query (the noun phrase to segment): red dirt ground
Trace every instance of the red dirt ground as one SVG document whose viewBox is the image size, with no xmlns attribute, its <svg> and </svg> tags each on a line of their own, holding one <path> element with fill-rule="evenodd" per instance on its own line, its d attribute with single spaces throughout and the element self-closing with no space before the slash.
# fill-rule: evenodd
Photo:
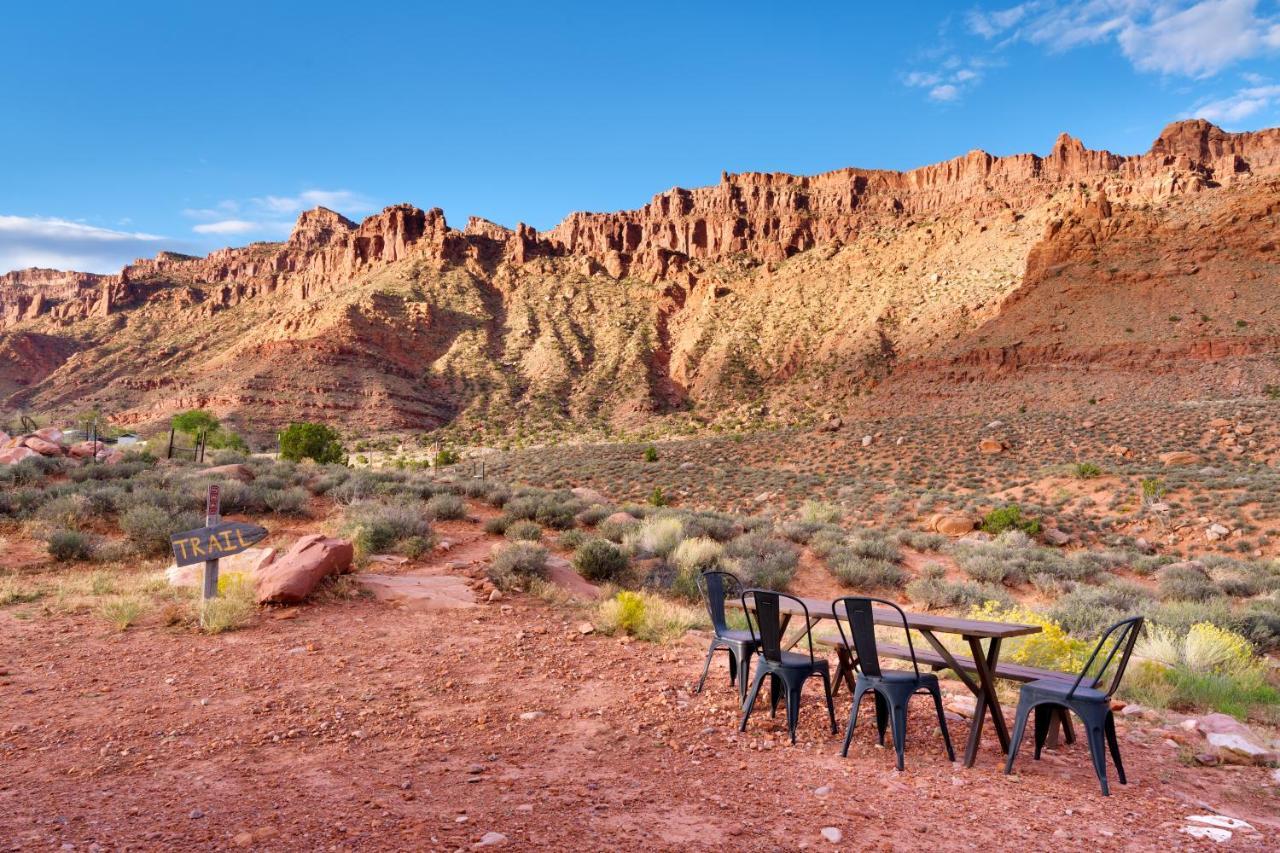
<svg viewBox="0 0 1280 853">
<path fill-rule="evenodd" d="M 912 707 L 905 773 L 894 771 L 892 750 L 875 748 L 869 704 L 848 759 L 838 757 L 840 738 L 826 730 L 818 683 L 805 694 L 798 746 L 786 744 L 784 723 L 761 709 L 739 735 L 736 702 L 720 659 L 702 695 L 692 695 L 706 642 L 694 633 L 670 648 L 577 632 L 583 614 L 521 595 L 463 610 L 413 612 L 368 599 L 336 600 L 265 616 L 247 630 L 213 637 L 146 625 L 118 634 L 90 615 L 16 617 L 17 607 L 0 611 L 0 839 L 11 849 L 453 850 L 471 848 L 488 832 L 502 832 L 509 849 L 588 850 L 982 849 L 991 848 L 1123 850 L 1210 847 L 1179 832 L 1188 815 L 1216 811 L 1249 819 L 1260 831 L 1236 833 L 1230 848 L 1276 849 L 1280 828 L 1266 770 L 1183 767 L 1163 733 L 1122 721 L 1121 742 L 1131 782 L 1100 797 L 1082 743 L 1033 762 L 1025 747 L 1015 775 L 1007 778 L 991 732 L 974 769 L 948 763 L 924 702 Z M 823 827 L 840 828 L 845 840 L 834 846 L 819 835 Z M 849 695 L 839 694 L 836 713 L 843 730 Z M 962 744 L 968 724 L 952 723 L 952 737 Z"/>
</svg>

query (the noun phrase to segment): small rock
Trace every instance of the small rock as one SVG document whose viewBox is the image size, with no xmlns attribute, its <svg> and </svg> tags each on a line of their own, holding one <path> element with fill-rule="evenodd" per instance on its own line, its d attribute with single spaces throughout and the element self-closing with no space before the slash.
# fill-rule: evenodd
<svg viewBox="0 0 1280 853">
<path fill-rule="evenodd" d="M 818 796 L 826 796 L 831 793 L 832 789 L 831 785 L 824 785 L 819 787 L 814 790 L 814 794 Z"/>
<path fill-rule="evenodd" d="M 192 810 L 189 815 L 190 818 L 194 820 L 196 819 L 200 819 L 204 817 L 203 811 L 197 808 Z"/>
<path fill-rule="evenodd" d="M 595 629 L 592 623 L 588 622 L 582 622 L 577 627 L 578 632 L 583 635 L 588 635 L 593 633 Z"/>
<path fill-rule="evenodd" d="M 545 716 L 545 712 L 538 710 L 533 711 L 522 712 L 519 716 L 519 718 L 524 721 L 531 721 L 539 719 Z"/>
<path fill-rule="evenodd" d="M 488 601 L 493 602 L 501 600 L 503 596 L 501 590 L 494 588 L 490 593 L 488 597 Z"/>
<path fill-rule="evenodd" d="M 234 836 L 233 843 L 238 847 L 248 847 L 252 845 L 254 841 L 254 835 L 250 832 L 241 832 Z"/>
<path fill-rule="evenodd" d="M 843 833 L 839 828 L 833 827 L 825 827 L 821 830 L 821 834 L 824 839 L 833 844 L 839 844 L 843 838 Z"/>
<path fill-rule="evenodd" d="M 478 848 L 504 845 L 508 840 L 507 836 L 501 832 L 491 831 L 484 834 L 478 842 L 473 846 Z"/>
<path fill-rule="evenodd" d="M 871 435 L 864 435 L 861 439 L 861 445 L 866 448 L 872 444 L 873 438 Z"/>
<path fill-rule="evenodd" d="M 985 438 L 980 441 L 978 448 L 980 453 L 987 455 L 992 455 L 1001 453 L 1006 449 L 1006 445 L 1002 440 L 995 438 Z"/>
<path fill-rule="evenodd" d="M 1061 547 L 1070 543 L 1072 538 L 1070 535 L 1055 527 L 1045 527 L 1042 532 L 1042 537 L 1046 543 L 1056 546 Z"/>
<path fill-rule="evenodd" d="M 1187 451 L 1170 451 L 1159 455 L 1159 459 L 1164 466 L 1169 467 L 1200 464 L 1201 459 L 1197 454 Z"/>
</svg>

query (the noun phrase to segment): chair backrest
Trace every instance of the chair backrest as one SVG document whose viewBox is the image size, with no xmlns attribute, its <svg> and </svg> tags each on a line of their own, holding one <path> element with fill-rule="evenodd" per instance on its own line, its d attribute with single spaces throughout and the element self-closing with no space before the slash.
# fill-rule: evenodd
<svg viewBox="0 0 1280 853">
<path fill-rule="evenodd" d="M 781 601 L 786 600 L 798 606 L 804 617 L 806 628 L 805 632 L 811 664 L 815 660 L 811 630 L 807 627 L 811 624 L 807 607 L 802 600 L 795 596 L 771 590 L 757 589 L 747 589 L 742 594 L 742 602 L 753 641 L 760 642 L 762 656 L 774 663 L 781 661 L 783 632 Z"/>
<path fill-rule="evenodd" d="M 722 571 L 707 571 L 701 573 L 696 580 L 697 585 L 706 605 L 714 629 L 717 635 L 722 635 L 728 630 L 725 607 L 726 598 L 740 599 L 742 592 L 742 585 L 738 578 L 731 573 Z"/>
<path fill-rule="evenodd" d="M 1071 698 L 1083 681 L 1089 687 L 1096 687 L 1102 682 L 1113 662 L 1119 656 L 1109 685 L 1105 692 L 1106 697 L 1111 697 L 1120 684 L 1144 622 L 1144 617 L 1136 616 L 1121 621 L 1113 625 L 1104 633 L 1069 691 L 1067 698 Z M 1096 674 L 1092 674 L 1095 662 L 1099 660 L 1105 649 L 1105 654 L 1096 670 Z"/>
<path fill-rule="evenodd" d="M 843 642 L 853 648 L 860 669 L 868 676 L 879 677 L 883 673 L 879 663 L 875 632 L 873 605 L 878 604 L 896 611 L 902 623 L 915 673 L 919 677 L 919 669 L 915 658 L 913 644 L 905 613 L 898 605 L 887 600 L 867 597 L 851 596 L 836 599 L 832 603 L 831 610 Z M 848 621 L 850 636 L 845 636 L 844 621 Z"/>
</svg>

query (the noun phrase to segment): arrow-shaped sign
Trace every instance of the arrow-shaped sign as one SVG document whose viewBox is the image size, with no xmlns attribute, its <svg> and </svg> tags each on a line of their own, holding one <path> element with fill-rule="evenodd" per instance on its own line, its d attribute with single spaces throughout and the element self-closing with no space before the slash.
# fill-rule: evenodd
<svg viewBox="0 0 1280 853">
<path fill-rule="evenodd" d="M 248 549 L 267 535 L 268 531 L 261 526 L 238 522 L 229 522 L 171 535 L 170 539 L 176 565 L 183 566 L 227 557 Z"/>
</svg>

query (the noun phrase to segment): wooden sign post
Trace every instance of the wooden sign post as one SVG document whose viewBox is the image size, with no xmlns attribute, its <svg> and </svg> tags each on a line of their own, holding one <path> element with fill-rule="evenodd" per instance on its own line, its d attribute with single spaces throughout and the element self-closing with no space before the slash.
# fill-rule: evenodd
<svg viewBox="0 0 1280 853">
<path fill-rule="evenodd" d="M 217 557 L 205 561 L 205 565 L 203 577 L 203 599 L 208 600 L 217 596 L 219 564 Z M 216 527 L 221 521 L 220 512 L 220 486 L 212 483 L 208 488 L 206 507 L 206 528 Z"/>
</svg>

